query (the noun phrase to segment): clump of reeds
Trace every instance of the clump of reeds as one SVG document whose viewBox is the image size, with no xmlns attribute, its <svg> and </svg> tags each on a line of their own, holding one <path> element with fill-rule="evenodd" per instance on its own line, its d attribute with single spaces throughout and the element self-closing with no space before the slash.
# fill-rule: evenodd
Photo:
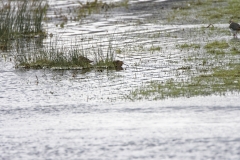
<svg viewBox="0 0 240 160">
<path fill-rule="evenodd" d="M 7 49 L 10 41 L 23 36 L 23 37 L 30 36 L 28 37 L 33 37 L 38 34 L 45 34 L 42 27 L 42 22 L 46 13 L 47 7 L 47 2 L 43 1 L 37 1 L 33 0 L 33 1 L 26 0 L 20 1 L 15 1 L 9 0 L 6 2 L 2 2 L 0 6 L 0 49 Z"/>
<path fill-rule="evenodd" d="M 100 46 L 82 49 L 84 48 L 81 46 L 76 46 L 72 45 L 69 47 L 63 45 L 57 44 L 58 38 L 49 43 L 47 47 L 40 47 L 35 44 L 30 44 L 26 45 L 26 43 L 22 41 L 18 41 L 16 52 L 16 56 L 15 60 L 17 69 L 19 67 L 29 69 L 31 68 L 34 69 L 50 68 L 55 69 L 89 69 L 93 68 L 110 69 L 122 70 L 123 61 L 115 60 L 115 55 L 114 50 L 110 42 L 108 46 L 102 47 Z"/>
<path fill-rule="evenodd" d="M 40 68 L 57 68 L 62 69 L 64 68 L 69 69 L 78 67 L 85 68 L 91 67 L 90 63 L 93 61 L 89 60 L 88 62 L 87 58 L 82 51 L 82 49 L 78 48 L 69 47 L 64 47 L 64 45 L 57 45 L 57 39 L 55 43 L 50 42 L 47 47 L 36 47 L 36 44 L 30 44 L 24 47 L 23 48 L 24 43 L 23 45 L 19 45 L 16 51 L 16 67 L 29 68 L 39 69 Z M 19 42 L 19 44 L 22 44 L 22 42 Z"/>
</svg>

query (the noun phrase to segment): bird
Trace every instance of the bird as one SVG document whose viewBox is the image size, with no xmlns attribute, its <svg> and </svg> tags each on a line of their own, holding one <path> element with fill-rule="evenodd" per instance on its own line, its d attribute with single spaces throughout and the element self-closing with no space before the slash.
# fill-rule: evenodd
<svg viewBox="0 0 240 160">
<path fill-rule="evenodd" d="M 119 70 L 123 70 L 122 65 L 124 64 L 123 61 L 117 60 L 116 60 L 112 62 L 114 63 L 113 64 L 116 70 L 119 71 Z"/>
<path fill-rule="evenodd" d="M 229 22 L 229 25 L 230 23 L 229 27 L 235 39 L 236 37 L 237 39 L 237 34 L 239 30 L 240 32 L 240 25 L 239 24 L 234 22 L 231 20 Z"/>
<path fill-rule="evenodd" d="M 88 58 L 81 55 L 78 57 L 77 64 L 85 68 L 88 68 L 92 65 L 90 64 L 94 61 L 88 59 Z"/>
<path fill-rule="evenodd" d="M 90 60 L 87 58 L 81 55 L 78 57 L 79 61 L 81 61 L 83 63 L 88 64 L 94 61 Z"/>
</svg>

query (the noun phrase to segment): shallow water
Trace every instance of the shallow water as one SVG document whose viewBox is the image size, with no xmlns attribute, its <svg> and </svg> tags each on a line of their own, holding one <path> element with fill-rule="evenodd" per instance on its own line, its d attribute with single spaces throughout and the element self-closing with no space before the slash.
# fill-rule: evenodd
<svg viewBox="0 0 240 160">
<path fill-rule="evenodd" d="M 185 64 L 181 57 L 187 56 L 188 52 L 180 52 L 171 48 L 177 44 L 199 39 L 203 38 L 192 35 L 197 33 L 184 32 L 182 28 L 195 28 L 204 25 L 170 25 L 161 23 L 162 19 L 156 16 L 159 12 L 157 7 L 151 11 L 141 9 L 145 5 L 147 9 L 150 6 L 161 6 L 160 1 L 150 1 L 147 7 L 142 0 L 131 1 L 134 5 L 129 9 L 123 8 L 117 8 L 105 13 L 90 15 L 80 22 L 68 22 L 64 28 L 56 27 L 57 19 L 53 18 L 51 23 L 45 25 L 46 29 L 55 36 L 60 34 L 60 42 L 67 46 L 76 37 L 80 44 L 87 48 L 101 45 L 107 46 L 111 37 L 114 46 L 121 48 L 122 52 L 116 58 L 124 61 L 125 65 L 123 71 L 111 71 L 103 70 L 102 72 L 94 70 L 87 72 L 79 70 L 53 70 L 49 69 L 35 70 L 15 69 L 14 64 L 6 54 L 14 54 L 12 53 L 1 54 L 0 63 L 0 159 L 97 159 L 147 159 L 182 159 L 186 160 L 201 159 L 227 159 L 236 160 L 240 159 L 240 114 L 239 93 L 228 93 L 224 96 L 216 96 L 168 99 L 159 101 L 148 101 L 130 102 L 124 98 L 135 88 L 153 80 L 164 82 L 170 78 L 179 79 L 187 78 L 188 74 L 177 75 L 176 69 L 189 64 Z M 57 1 L 57 5 L 54 6 L 52 12 L 59 7 L 64 9 L 76 5 L 76 1 Z M 150 52 L 148 48 L 152 46 L 161 46 L 163 50 Z M 208 37 L 208 40 L 219 37 L 227 40 L 228 36 L 220 33 L 217 37 Z M 178 37 L 168 36 L 168 33 L 173 34 L 177 33 Z M 43 43 L 47 43 L 52 40 L 48 38 Z M 56 0 L 49 3 L 56 4 Z M 227 25 L 219 25 L 220 28 Z M 54 17 L 50 11 L 49 15 Z"/>
<path fill-rule="evenodd" d="M 240 155 L 240 138 L 238 133 L 240 129 L 239 106 L 228 106 L 227 100 L 234 100 L 234 97 L 223 100 L 218 97 L 211 97 L 211 99 L 205 98 L 195 98 L 176 100 L 167 100 L 159 102 L 145 102 L 125 103 L 114 105 L 94 105 L 83 103 L 76 105 L 34 105 L 30 107 L 19 107 L 15 108 L 7 107 L 1 109 L 1 116 L 0 120 L 1 124 L 0 134 L 1 140 L 1 158 L 4 159 L 102 159 L 233 159 L 239 159 Z M 211 105 L 214 98 L 216 101 L 214 106 Z M 202 101 L 206 101 L 203 105 Z"/>
</svg>

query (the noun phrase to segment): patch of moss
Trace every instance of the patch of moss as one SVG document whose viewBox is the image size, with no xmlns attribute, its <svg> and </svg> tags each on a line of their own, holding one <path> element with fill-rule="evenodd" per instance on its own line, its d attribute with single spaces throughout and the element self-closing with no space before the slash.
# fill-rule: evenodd
<svg viewBox="0 0 240 160">
<path fill-rule="evenodd" d="M 234 55 L 240 54 L 240 50 L 238 48 L 234 47 L 233 46 L 230 50 L 230 53 Z"/>
<path fill-rule="evenodd" d="M 182 4 L 180 3 L 182 2 L 177 3 L 176 6 L 183 6 L 181 7 L 175 7 L 168 15 L 168 19 L 172 21 L 180 21 L 182 24 L 182 18 L 186 19 L 185 23 L 187 23 L 191 21 L 196 21 L 196 20 L 201 23 L 205 22 L 206 23 L 215 23 L 215 22 L 219 23 L 220 22 L 218 21 L 227 23 L 230 19 L 231 18 L 239 18 L 239 9 L 240 7 L 239 0 L 227 0 L 229 1 L 223 0 L 199 0 L 195 1 L 190 1 L 186 3 Z M 181 11 L 184 9 L 184 12 Z"/>
<path fill-rule="evenodd" d="M 207 51 L 209 53 L 218 55 L 222 55 L 226 54 L 226 52 L 222 50 L 216 49 L 211 49 Z"/>
<path fill-rule="evenodd" d="M 161 47 L 159 46 L 151 46 L 149 50 L 152 51 L 160 51 L 161 49 Z"/>
<path fill-rule="evenodd" d="M 165 82 L 160 83 L 162 82 L 153 81 L 149 84 L 145 86 L 143 86 L 131 92 L 130 100 L 131 99 L 150 99 L 154 100 L 170 98 L 182 97 L 205 96 L 211 95 L 214 94 L 224 95 L 225 92 L 230 91 L 236 92 L 240 92 L 240 64 L 234 64 L 232 68 L 231 69 L 227 69 L 215 68 L 211 74 L 203 74 L 196 77 L 192 77 L 190 80 L 183 82 L 178 82 L 171 79 Z"/>
<path fill-rule="evenodd" d="M 189 48 L 194 48 L 195 49 L 200 48 L 200 44 L 191 44 L 183 43 L 185 44 L 178 45 L 176 46 L 182 49 Z"/>
<path fill-rule="evenodd" d="M 229 48 L 229 44 L 225 41 L 216 41 L 206 44 L 204 48 L 207 49 L 224 49 Z"/>
</svg>

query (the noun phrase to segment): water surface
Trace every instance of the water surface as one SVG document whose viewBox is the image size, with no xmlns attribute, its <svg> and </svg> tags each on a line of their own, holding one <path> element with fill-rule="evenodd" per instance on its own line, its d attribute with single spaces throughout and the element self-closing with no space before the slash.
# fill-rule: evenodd
<svg viewBox="0 0 240 160">
<path fill-rule="evenodd" d="M 124 8 L 116 8 L 109 11 L 91 15 L 80 21 L 69 21 L 64 28 L 56 27 L 58 19 L 54 19 L 53 11 L 59 8 L 68 9 L 66 8 L 77 5 L 76 1 L 50 1 L 50 6 L 54 4 L 49 14 L 53 18 L 51 23 L 45 24 L 46 29 L 55 36 L 60 35 L 60 43 L 68 46 L 74 37 L 86 48 L 96 47 L 100 45 L 107 46 L 110 38 L 114 46 L 119 48 L 123 51 L 115 57 L 125 62 L 124 70 L 120 71 L 94 70 L 87 72 L 80 70 L 53 70 L 49 69 L 35 70 L 15 69 L 13 61 L 7 55 L 15 53 L 1 53 L 0 66 L 0 159 L 61 159 L 98 160 L 153 159 L 198 160 L 214 159 L 219 160 L 226 159 L 236 160 L 240 159 L 240 114 L 239 93 L 228 93 L 224 96 L 215 95 L 206 97 L 200 97 L 168 99 L 159 101 L 145 101 L 131 102 L 125 97 L 135 88 L 153 80 L 163 82 L 172 78 L 187 78 L 184 74 L 177 76 L 175 70 L 185 64 L 180 57 L 188 56 L 188 52 L 180 52 L 170 48 L 178 42 L 184 43 L 190 40 L 199 40 L 203 37 L 192 36 L 192 39 L 184 38 L 180 36 L 176 38 L 167 35 L 167 33 L 174 33 L 191 35 L 190 31 L 185 33 L 182 28 L 195 28 L 202 25 L 178 25 L 162 24 L 161 16 L 157 16 L 160 9 L 156 6 L 163 6 L 162 1 L 148 1 L 148 4 L 143 1 L 137 0 L 130 2 L 130 9 Z M 164 50 L 150 52 L 148 48 L 152 46 L 161 46 Z M 153 10 L 141 9 L 143 7 L 155 6 Z M 52 40 L 49 38 L 44 40 L 44 45 Z M 219 34 L 223 39 L 229 36 Z M 210 40 L 219 37 L 209 37 Z M 226 27 L 225 23 L 219 27 Z"/>
</svg>

